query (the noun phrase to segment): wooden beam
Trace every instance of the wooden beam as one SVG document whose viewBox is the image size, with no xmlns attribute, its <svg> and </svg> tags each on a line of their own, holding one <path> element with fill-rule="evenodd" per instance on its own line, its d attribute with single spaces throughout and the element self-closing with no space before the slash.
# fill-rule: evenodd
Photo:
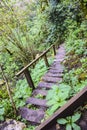
<svg viewBox="0 0 87 130">
<path fill-rule="evenodd" d="M 56 51 L 55 46 L 54 44 L 53 47 L 54 55 L 56 55 Z"/>
<path fill-rule="evenodd" d="M 35 89 L 34 84 L 29 71 L 27 68 L 25 71 L 24 69 L 24 73 L 28 83 L 30 87 L 34 90 Z"/>
<path fill-rule="evenodd" d="M 50 130 L 51 127 L 55 124 L 56 124 L 56 120 L 59 118 L 63 118 L 67 116 L 70 116 L 72 113 L 73 115 L 73 113 L 79 106 L 83 106 L 85 104 L 83 103 L 87 101 L 87 87 L 85 87 L 85 88 L 73 97 L 63 106 L 59 109 L 51 116 L 38 127 L 34 130 Z"/>
<path fill-rule="evenodd" d="M 45 53 L 44 58 L 44 60 L 47 67 L 49 67 L 48 58 L 47 60 L 47 55 Z"/>
</svg>

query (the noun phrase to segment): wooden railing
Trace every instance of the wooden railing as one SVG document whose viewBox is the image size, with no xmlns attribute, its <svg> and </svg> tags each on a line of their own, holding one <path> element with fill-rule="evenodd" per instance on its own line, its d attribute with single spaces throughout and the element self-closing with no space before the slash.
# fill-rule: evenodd
<svg viewBox="0 0 87 130">
<path fill-rule="evenodd" d="M 32 61 L 32 62 L 27 65 L 16 74 L 17 77 L 23 73 L 24 73 L 28 83 L 31 88 L 32 86 L 32 89 L 36 89 L 35 88 L 32 78 L 30 74 L 30 72 L 28 68 L 38 61 L 40 58 L 44 57 L 44 60 L 47 67 L 49 67 L 48 58 L 47 60 L 47 55 L 46 55 L 50 50 L 51 49 L 53 48 L 54 54 L 55 56 L 56 54 L 56 45 L 57 41 L 52 45 L 45 51 L 37 58 Z"/>
</svg>

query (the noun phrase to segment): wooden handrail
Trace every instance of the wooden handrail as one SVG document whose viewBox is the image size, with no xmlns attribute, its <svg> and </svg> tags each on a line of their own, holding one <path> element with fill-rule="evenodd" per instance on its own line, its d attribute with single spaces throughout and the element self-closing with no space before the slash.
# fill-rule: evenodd
<svg viewBox="0 0 87 130">
<path fill-rule="evenodd" d="M 54 54 L 55 55 L 56 55 L 56 51 L 55 46 L 58 40 L 56 40 L 56 42 L 52 45 L 38 57 L 32 61 L 32 62 L 27 65 L 16 74 L 17 77 L 23 73 L 24 73 L 28 83 L 30 87 L 32 87 L 33 90 L 35 88 L 32 78 L 28 69 L 28 68 L 41 58 L 44 56 L 44 60 L 47 67 L 49 67 L 48 58 L 47 60 L 47 55 L 46 55 L 49 51 L 52 47 L 53 48 Z"/>
<path fill-rule="evenodd" d="M 19 76 L 21 74 L 27 69 L 31 66 L 42 57 L 53 47 L 54 47 L 55 44 L 52 45 L 45 51 L 38 57 L 30 63 L 27 65 L 16 74 L 16 76 Z"/>
</svg>

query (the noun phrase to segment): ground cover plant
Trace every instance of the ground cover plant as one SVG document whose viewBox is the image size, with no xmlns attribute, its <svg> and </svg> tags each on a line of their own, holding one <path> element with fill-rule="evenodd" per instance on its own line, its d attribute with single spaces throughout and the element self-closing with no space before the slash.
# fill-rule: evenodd
<svg viewBox="0 0 87 130">
<path fill-rule="evenodd" d="M 69 98 L 70 86 L 63 84 L 58 85 L 60 86 L 53 86 L 51 90 L 49 90 L 47 96 L 46 95 L 47 105 L 50 106 L 48 110 L 47 111 L 47 115 L 50 115 L 54 113 L 55 111 L 66 103 L 68 98 Z"/>
<path fill-rule="evenodd" d="M 59 118 L 57 121 L 57 123 L 56 127 L 60 126 L 59 127 L 60 130 L 64 129 L 65 130 L 65 129 L 68 130 L 73 130 L 71 129 L 78 130 L 83 130 L 87 128 L 87 122 L 86 124 L 87 116 L 86 118 L 87 114 L 87 105 L 85 102 L 84 105 L 77 108 L 74 112 L 75 113 L 71 115 L 66 117 L 67 118 Z"/>
<path fill-rule="evenodd" d="M 76 130 L 81 130 L 81 129 L 75 122 L 80 119 L 81 115 L 80 113 L 76 113 L 72 116 L 69 116 L 64 119 L 65 118 L 58 119 L 57 122 L 62 125 L 65 125 L 66 126 L 66 130 L 73 130 L 71 129 Z"/>
</svg>

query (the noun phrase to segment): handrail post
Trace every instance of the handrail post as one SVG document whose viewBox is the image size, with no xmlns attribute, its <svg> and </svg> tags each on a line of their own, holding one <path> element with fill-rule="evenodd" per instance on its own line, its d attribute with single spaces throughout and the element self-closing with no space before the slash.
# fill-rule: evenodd
<svg viewBox="0 0 87 130">
<path fill-rule="evenodd" d="M 30 87 L 32 87 L 32 89 L 35 89 L 34 84 L 32 78 L 28 69 L 27 68 L 24 72 L 25 76 Z"/>
<path fill-rule="evenodd" d="M 55 46 L 54 44 L 53 47 L 54 55 L 56 55 L 56 51 Z"/>
<path fill-rule="evenodd" d="M 46 54 L 44 54 L 44 60 L 47 67 L 49 67 L 48 59 L 47 58 Z"/>
</svg>

